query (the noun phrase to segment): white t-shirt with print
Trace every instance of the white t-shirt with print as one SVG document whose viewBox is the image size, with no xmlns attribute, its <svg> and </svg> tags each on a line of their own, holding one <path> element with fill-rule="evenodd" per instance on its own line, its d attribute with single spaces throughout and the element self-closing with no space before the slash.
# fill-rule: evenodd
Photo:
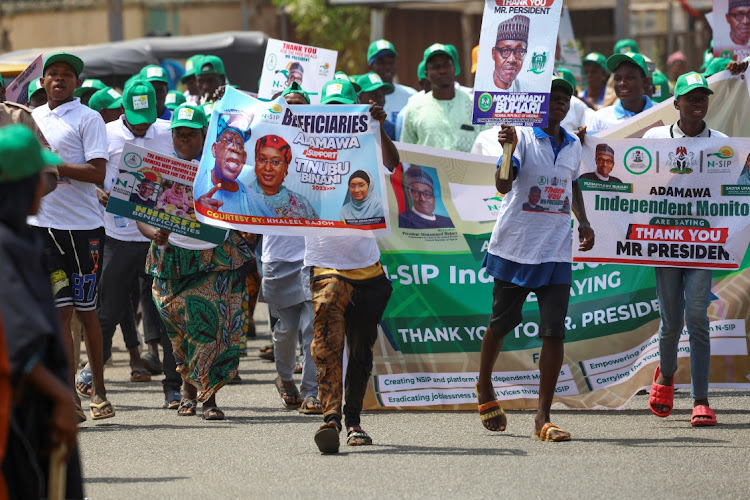
<svg viewBox="0 0 750 500">
<path fill-rule="evenodd" d="M 104 122 L 100 114 L 81 104 L 80 99 L 75 98 L 71 101 L 63 104 L 51 110 L 47 104 L 33 110 L 32 116 L 52 149 L 65 163 L 82 164 L 97 158 L 108 159 L 107 135 Z M 103 223 L 95 184 L 71 179 L 61 176 L 54 191 L 43 197 L 37 214 L 28 218 L 29 225 L 65 230 L 89 230 L 102 227 Z"/>
<path fill-rule="evenodd" d="M 542 130 L 528 127 L 516 127 L 518 142 L 513 157 L 519 163 L 518 173 L 510 191 L 504 198 L 499 210 L 498 218 L 492 233 L 488 249 L 490 254 L 521 264 L 539 264 L 547 262 L 572 262 L 572 230 L 571 226 L 572 182 L 578 178 L 582 147 L 577 137 L 569 134 L 570 143 L 561 148 L 556 161 L 549 137 L 538 138 L 535 132 Z M 541 189 L 541 199 L 537 206 L 545 210 L 528 210 L 529 194 L 533 186 Z M 563 202 L 567 198 L 567 211 Z"/>
<path fill-rule="evenodd" d="M 174 150 L 169 121 L 158 119 L 148 129 L 144 137 L 135 137 L 127 127 L 124 121 L 124 115 L 106 125 L 107 136 L 109 143 L 109 160 L 107 164 L 107 173 L 104 183 L 104 190 L 110 190 L 118 174 L 120 162 L 125 144 L 129 143 L 167 155 L 171 155 Z M 123 241 L 136 241 L 141 242 L 150 241 L 139 232 L 135 220 L 115 216 L 111 213 L 104 212 L 104 225 L 107 236 Z M 159 196 L 156 192 L 154 196 Z"/>
</svg>

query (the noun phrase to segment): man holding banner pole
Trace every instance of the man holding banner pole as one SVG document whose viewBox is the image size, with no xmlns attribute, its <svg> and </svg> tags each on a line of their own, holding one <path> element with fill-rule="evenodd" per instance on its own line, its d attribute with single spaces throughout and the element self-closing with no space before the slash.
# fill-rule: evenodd
<svg viewBox="0 0 750 500">
<path fill-rule="evenodd" d="M 673 407 L 674 389 L 674 375 L 677 369 L 678 347 L 683 325 L 687 325 L 690 345 L 691 389 L 694 405 L 691 420 L 691 426 L 712 426 L 717 424 L 716 417 L 708 402 L 709 372 L 711 352 L 708 310 L 711 300 L 712 270 L 708 269 L 665 267 L 655 267 L 656 285 L 660 316 L 659 340 L 660 364 L 656 369 L 649 399 L 649 407 L 652 413 L 663 418 L 670 415 Z M 674 107 L 679 113 L 679 120 L 675 124 L 651 128 L 644 135 L 644 139 L 658 139 L 692 137 L 727 137 L 721 132 L 710 129 L 704 121 L 709 105 L 709 96 L 713 93 L 704 77 L 696 72 L 682 74 L 676 81 Z"/>
<path fill-rule="evenodd" d="M 480 417 L 484 426 L 490 431 L 505 431 L 507 419 L 496 397 L 492 382 L 492 372 L 505 336 L 521 323 L 523 303 L 530 292 L 534 292 L 538 300 L 541 318 L 539 333 L 541 340 L 539 403 L 532 437 L 544 441 L 566 441 L 571 435 L 550 422 L 550 410 L 563 358 L 566 317 L 572 277 L 572 235 L 569 212 L 564 203 L 565 198 L 574 200 L 572 207 L 579 224 L 580 251 L 587 251 L 594 246 L 594 233 L 588 221 L 580 188 L 577 183 L 581 156 L 580 140 L 565 131 L 560 125 L 569 110 L 574 89 L 566 80 L 554 76 L 551 86 L 549 113 L 549 125 L 545 128 L 515 128 L 503 125 L 497 139 L 505 147 L 511 145 L 513 173 L 505 179 L 500 168 L 496 173 L 496 189 L 505 195 L 483 264 L 495 280 L 490 323 L 482 341 L 479 376 L 476 387 Z M 540 203 L 544 210 L 532 211 L 522 209 L 532 187 L 540 188 Z"/>
</svg>

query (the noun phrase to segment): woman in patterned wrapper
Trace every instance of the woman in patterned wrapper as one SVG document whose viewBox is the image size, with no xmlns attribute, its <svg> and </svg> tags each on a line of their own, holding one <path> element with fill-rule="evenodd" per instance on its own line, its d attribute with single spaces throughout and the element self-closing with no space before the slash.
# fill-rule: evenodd
<svg viewBox="0 0 750 500">
<path fill-rule="evenodd" d="M 289 165 L 292 160 L 291 146 L 281 137 L 276 135 L 267 135 L 260 138 L 255 144 L 255 169 L 256 179 L 249 185 L 252 192 L 260 194 L 268 205 L 281 217 L 300 219 L 310 219 L 315 220 L 319 218 L 309 201 L 302 195 L 286 188 L 283 184 L 288 172 Z"/>
</svg>

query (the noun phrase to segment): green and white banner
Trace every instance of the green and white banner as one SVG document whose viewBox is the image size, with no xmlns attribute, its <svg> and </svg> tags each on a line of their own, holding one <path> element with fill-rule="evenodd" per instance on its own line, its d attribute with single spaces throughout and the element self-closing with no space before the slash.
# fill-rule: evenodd
<svg viewBox="0 0 750 500">
<path fill-rule="evenodd" d="M 365 400 L 366 408 L 439 409 L 477 409 L 474 388 L 478 372 L 481 344 L 491 309 L 492 279 L 481 267 L 501 199 L 493 186 L 497 159 L 397 143 L 403 164 L 387 179 L 392 233 L 391 237 L 379 239 L 384 267 L 393 284 L 393 293 L 382 323 L 382 331 L 376 344 L 372 386 Z M 639 390 L 650 385 L 659 356 L 657 335 L 659 319 L 653 268 L 641 266 L 575 262 L 566 327 L 565 357 L 557 389 L 557 401 L 576 408 L 619 408 Z M 709 309 L 712 342 L 711 385 L 750 389 L 750 363 L 745 326 L 750 317 L 750 262 L 739 255 L 737 270 L 714 270 L 712 291 L 716 297 Z M 506 408 L 517 409 L 537 407 L 541 342 L 538 336 L 540 318 L 535 295 L 531 294 L 524 305 L 522 322 L 505 340 L 493 376 L 497 396 Z M 681 338 L 676 386 L 689 384 L 689 344 L 686 330 Z M 404 213 L 418 211 L 431 220 L 419 228 L 409 227 Z M 431 179 L 417 189 L 407 171 L 416 167 Z M 615 227 L 597 228 L 597 244 Z"/>
<path fill-rule="evenodd" d="M 595 248 L 588 252 L 574 251 L 574 260 L 581 262 L 621 263 L 638 265 L 738 270 L 750 242 L 750 138 L 618 139 L 598 138 L 594 136 L 586 139 L 583 150 L 580 182 L 589 219 L 597 236 Z"/>
</svg>

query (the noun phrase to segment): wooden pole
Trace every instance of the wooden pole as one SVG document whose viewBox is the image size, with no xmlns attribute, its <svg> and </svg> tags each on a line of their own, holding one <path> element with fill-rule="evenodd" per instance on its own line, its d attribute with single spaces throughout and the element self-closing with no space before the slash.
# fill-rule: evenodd
<svg viewBox="0 0 750 500">
<path fill-rule="evenodd" d="M 51 451 L 50 458 L 50 462 L 48 484 L 48 500 L 64 500 L 66 488 L 66 479 L 67 467 L 66 458 L 68 450 L 66 444 L 60 444 Z"/>
</svg>

